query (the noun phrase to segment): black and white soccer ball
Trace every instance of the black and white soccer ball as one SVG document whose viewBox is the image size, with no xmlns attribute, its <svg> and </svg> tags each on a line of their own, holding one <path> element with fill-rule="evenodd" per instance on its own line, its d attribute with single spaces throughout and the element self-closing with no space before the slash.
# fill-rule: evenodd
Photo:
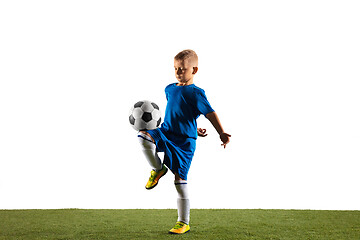
<svg viewBox="0 0 360 240">
<path fill-rule="evenodd" d="M 161 122 L 161 113 L 159 109 L 158 105 L 150 101 L 144 100 L 145 101 L 140 101 L 134 104 L 132 108 L 130 110 L 129 119 L 130 123 L 135 130 L 139 131 L 150 130 L 158 128 Z"/>
</svg>

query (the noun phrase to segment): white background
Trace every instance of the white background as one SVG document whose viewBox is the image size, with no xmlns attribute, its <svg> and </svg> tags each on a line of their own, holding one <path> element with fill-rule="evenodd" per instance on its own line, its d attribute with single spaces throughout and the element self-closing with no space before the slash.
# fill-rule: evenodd
<svg viewBox="0 0 360 240">
<path fill-rule="evenodd" d="M 37 208 L 176 208 L 176 194 L 171 173 L 167 174 L 155 189 L 147 191 L 144 187 L 151 170 L 141 153 L 135 131 L 128 124 L 128 110 L 136 101 L 146 99 L 156 102 L 164 114 L 166 103 L 164 87 L 175 81 L 172 58 L 181 50 L 191 48 L 199 54 L 199 71 L 194 80 L 196 85 L 204 89 L 211 104 L 218 114 L 226 131 L 232 135 L 230 145 L 224 150 L 214 129 L 203 116 L 198 119 L 199 127 L 207 128 L 209 136 L 197 140 L 197 149 L 188 177 L 192 208 L 242 208 L 321 209 L 345 209 L 360 210 L 359 175 L 360 145 L 360 6 L 357 1 L 191 1 L 1 1 L 0 9 L 0 209 Z"/>
</svg>

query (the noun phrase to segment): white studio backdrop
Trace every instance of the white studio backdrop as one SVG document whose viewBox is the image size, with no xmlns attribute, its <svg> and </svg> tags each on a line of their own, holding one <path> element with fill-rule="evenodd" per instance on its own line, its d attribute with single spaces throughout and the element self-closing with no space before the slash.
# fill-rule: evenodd
<svg viewBox="0 0 360 240">
<path fill-rule="evenodd" d="M 360 44 L 360 5 L 358 1 L 221 1 L 134 1 L 1 1 L 0 9 L 0 209 L 97 208 L 176 208 L 176 194 L 171 173 L 167 174 L 155 189 L 148 191 L 144 188 L 151 170 L 140 150 L 136 134 L 128 122 L 128 110 L 136 101 L 146 99 L 156 102 L 164 115 L 166 104 L 164 87 L 174 81 L 173 58 L 180 50 L 191 48 L 199 54 L 199 71 L 194 80 L 195 84 L 204 89 L 211 104 L 218 114 L 225 130 L 233 136 L 225 151 L 214 129 L 203 116 L 198 119 L 198 125 L 208 130 L 209 136 L 197 140 L 197 149 L 188 177 L 192 208 L 255 208 L 360 210 L 359 182 L 360 138 Z"/>
</svg>

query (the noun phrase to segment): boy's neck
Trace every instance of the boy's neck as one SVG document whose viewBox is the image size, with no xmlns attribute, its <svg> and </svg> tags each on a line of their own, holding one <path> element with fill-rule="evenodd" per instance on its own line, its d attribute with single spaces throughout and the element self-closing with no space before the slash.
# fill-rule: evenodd
<svg viewBox="0 0 360 240">
<path fill-rule="evenodd" d="M 190 80 L 186 82 L 179 82 L 175 85 L 178 86 L 186 86 L 194 84 L 193 83 L 193 79 Z"/>
</svg>

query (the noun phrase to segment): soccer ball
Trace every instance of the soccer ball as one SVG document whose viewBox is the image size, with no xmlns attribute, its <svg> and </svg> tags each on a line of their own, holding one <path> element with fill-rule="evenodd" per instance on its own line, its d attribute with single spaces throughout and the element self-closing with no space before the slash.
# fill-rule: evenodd
<svg viewBox="0 0 360 240">
<path fill-rule="evenodd" d="M 135 130 L 140 131 L 147 130 L 151 130 L 156 128 L 160 126 L 161 120 L 161 113 L 159 109 L 158 105 L 150 101 L 144 100 L 145 101 L 140 101 L 135 104 L 134 105 L 131 109 L 130 111 L 129 118 L 130 123 Z"/>
</svg>

